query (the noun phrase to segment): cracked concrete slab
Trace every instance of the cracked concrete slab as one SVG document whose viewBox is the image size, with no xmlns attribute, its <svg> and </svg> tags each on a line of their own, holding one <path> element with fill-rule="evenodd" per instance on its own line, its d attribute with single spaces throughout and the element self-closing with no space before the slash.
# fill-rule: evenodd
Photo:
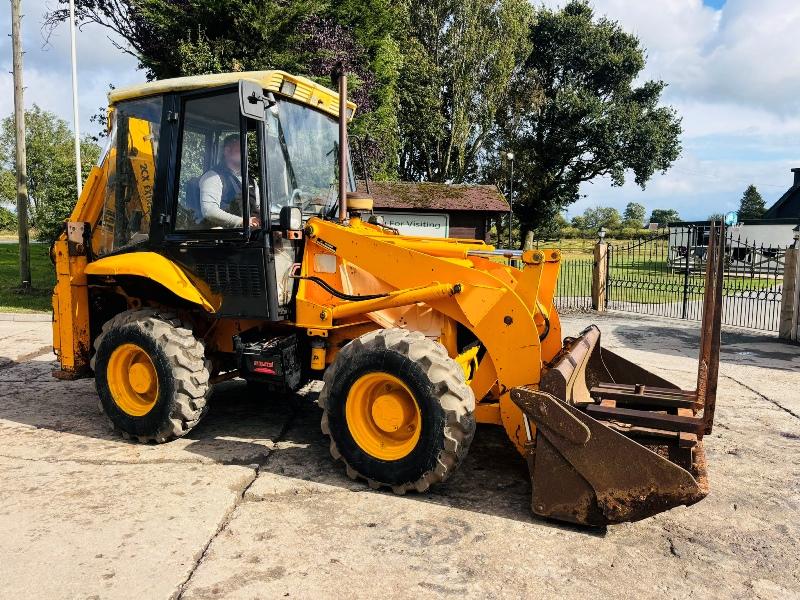
<svg viewBox="0 0 800 600">
<path fill-rule="evenodd" d="M 525 464 L 499 429 L 482 425 L 463 465 L 451 480 L 425 493 L 397 497 L 349 479 L 329 455 L 328 444 L 319 427 L 320 411 L 313 402 L 318 387 L 290 400 L 257 398 L 239 381 L 217 387 L 207 419 L 185 438 L 163 446 L 145 446 L 121 441 L 98 412 L 92 381 L 61 382 L 51 379 L 52 354 L 29 355 L 49 343 L 49 323 L 0 323 L 0 354 L 9 364 L 0 367 L 0 577 L 5 596 L 126 598 L 132 593 L 149 598 L 388 597 L 430 596 L 521 597 L 722 597 L 786 598 L 800 596 L 800 363 L 800 348 L 744 332 L 726 330 L 716 425 L 706 444 L 712 495 L 693 507 L 678 509 L 638 523 L 591 531 L 535 519 L 530 515 L 530 485 Z M 602 327 L 604 344 L 685 387 L 693 386 L 696 364 L 697 324 L 626 316 L 567 315 L 563 333 L 574 334 L 594 320 Z"/>
<path fill-rule="evenodd" d="M 6 370 L 3 376 L 15 379 L 11 381 L 0 378 L 0 435 L 3 439 L 0 455 L 35 460 L 71 460 L 86 463 L 156 464 L 161 462 L 250 464 L 259 462 L 271 447 L 289 413 L 287 406 L 281 403 L 265 403 L 256 398 L 243 382 L 229 382 L 219 385 L 210 399 L 213 411 L 187 436 L 165 445 L 146 445 L 129 443 L 119 436 L 100 413 L 93 380 L 64 381 L 58 382 L 49 376 L 56 364 L 48 356 Z"/>
<path fill-rule="evenodd" d="M 88 465 L 65 461 L 53 463 L 0 458 L 0 565 L 3 596 L 37 598 L 129 598 L 133 590 L 141 598 L 168 598 L 188 575 L 199 553 L 224 517 L 239 499 L 241 487 L 254 476 L 254 470 L 243 466 L 165 464 L 153 465 Z"/>
<path fill-rule="evenodd" d="M 51 322 L 32 322 L 0 321 L 0 373 L 4 369 L 14 365 L 21 359 L 27 359 L 53 351 L 51 338 L 52 332 Z"/>
</svg>

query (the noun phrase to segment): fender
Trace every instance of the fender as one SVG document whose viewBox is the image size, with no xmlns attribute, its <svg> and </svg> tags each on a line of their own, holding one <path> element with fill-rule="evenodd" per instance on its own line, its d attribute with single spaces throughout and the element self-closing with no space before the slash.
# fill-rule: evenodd
<svg viewBox="0 0 800 600">
<path fill-rule="evenodd" d="M 202 291 L 187 275 L 178 265 L 161 255 L 153 252 L 133 252 L 101 258 L 88 264 L 85 269 L 86 275 L 108 275 L 113 276 L 128 275 L 137 276 L 149 279 L 159 284 L 179 297 L 200 306 L 209 313 L 217 312 L 221 304 L 221 298 L 207 290 Z"/>
</svg>

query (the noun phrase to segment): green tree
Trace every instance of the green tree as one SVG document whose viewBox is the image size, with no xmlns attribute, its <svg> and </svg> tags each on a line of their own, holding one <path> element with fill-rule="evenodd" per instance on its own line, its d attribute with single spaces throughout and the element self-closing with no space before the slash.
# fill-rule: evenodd
<svg viewBox="0 0 800 600">
<path fill-rule="evenodd" d="M 0 206 L 6 204 L 16 206 L 16 186 L 15 171 L 8 169 L 4 160 L 0 167 Z"/>
<path fill-rule="evenodd" d="M 681 221 L 681 218 L 677 210 L 673 209 L 653 209 L 649 221 L 651 223 L 655 223 L 663 226 L 669 223 Z"/>
<path fill-rule="evenodd" d="M 7 208 L 0 206 L 0 231 L 12 231 L 16 232 L 17 226 L 17 219 L 16 214 Z"/>
<path fill-rule="evenodd" d="M 583 214 L 583 221 L 584 225 L 583 229 L 591 231 L 596 231 L 603 227 L 608 230 L 616 229 L 620 227 L 622 223 L 621 215 L 617 209 L 612 207 L 592 207 L 585 210 Z"/>
<path fill-rule="evenodd" d="M 525 231 L 551 220 L 555 214 L 579 198 L 581 183 L 605 176 L 617 187 L 625 183 L 627 171 L 632 171 L 634 181 L 642 188 L 654 173 L 666 171 L 679 156 L 681 125 L 674 109 L 658 105 L 666 83 L 659 81 L 640 81 L 640 74 L 645 65 L 645 53 L 636 37 L 622 30 L 618 23 L 604 18 L 595 19 L 592 9 L 585 0 L 571 0 L 560 10 L 541 9 L 529 28 L 528 41 L 530 52 L 517 68 L 504 108 L 498 114 L 498 134 L 494 149 L 507 148 L 515 152 L 518 192 L 515 210 Z"/>
<path fill-rule="evenodd" d="M 535 239 L 540 240 L 557 240 L 561 238 L 565 229 L 569 229 L 571 225 L 569 221 L 565 218 L 563 214 L 559 213 L 545 226 L 538 228 L 537 227 Z"/>
<path fill-rule="evenodd" d="M 571 219 L 571 226 L 579 230 L 587 230 L 588 228 L 586 218 L 582 215 L 577 215 Z"/>
<path fill-rule="evenodd" d="M 738 216 L 740 221 L 744 219 L 760 219 L 766 211 L 765 201 L 754 185 L 749 185 L 740 200 L 740 204 L 738 212 Z"/>
<path fill-rule="evenodd" d="M 400 174 L 403 179 L 462 182 L 477 177 L 478 159 L 494 127 L 498 107 L 505 100 L 515 66 L 525 56 L 528 46 L 526 35 L 534 11 L 526 0 L 410 0 L 408 32 L 401 45 L 404 56 L 401 78 L 403 85 L 400 92 L 401 132 Z"/>
<path fill-rule="evenodd" d="M 712 213 L 707 217 L 707 221 L 712 222 L 710 221 L 715 221 L 720 222 L 724 221 L 725 215 L 722 213 Z"/>
<path fill-rule="evenodd" d="M 628 227 L 642 228 L 646 217 L 646 209 L 642 204 L 631 202 L 627 204 L 622 216 L 624 225 Z"/>
<path fill-rule="evenodd" d="M 150 79 L 232 71 L 280 69 L 308 76 L 329 87 L 332 67 L 341 60 L 350 74 L 351 97 L 359 106 L 352 128 L 353 135 L 370 138 L 366 145 L 373 174 L 380 178 L 396 178 L 399 147 L 397 112 L 401 60 L 397 31 L 407 23 L 407 3 L 393 3 L 388 0 L 174 0 L 76 0 L 78 15 L 81 22 L 94 22 L 115 32 L 127 42 L 128 47 L 120 49 L 137 57 Z M 69 17 L 67 9 L 61 8 L 48 14 L 47 23 L 52 27 Z M 58 0 L 62 6 L 69 0 Z"/>
<path fill-rule="evenodd" d="M 75 178 L 74 139 L 66 122 L 55 115 L 35 105 L 30 110 L 26 110 L 26 139 L 28 187 L 31 202 L 30 213 L 31 226 L 38 230 L 39 238 L 43 241 L 52 241 L 61 231 L 63 221 L 68 217 L 77 200 L 77 188 Z M 14 156 L 16 147 L 13 115 L 3 119 L 0 129 L 0 181 L 15 180 Z M 100 149 L 88 136 L 81 142 L 81 160 L 84 179 L 99 157 Z M 9 196 L 5 185 L 0 185 L 0 203 L 10 204 L 15 201 L 15 195 Z"/>
</svg>

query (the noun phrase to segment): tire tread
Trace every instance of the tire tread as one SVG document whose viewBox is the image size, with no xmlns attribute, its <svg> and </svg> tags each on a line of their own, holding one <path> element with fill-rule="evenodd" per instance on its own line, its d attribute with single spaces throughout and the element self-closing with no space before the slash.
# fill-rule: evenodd
<svg viewBox="0 0 800 600">
<path fill-rule="evenodd" d="M 321 424 L 322 432 L 330 437 L 330 451 L 333 458 L 344 462 L 348 477 L 365 479 L 371 488 L 390 487 L 394 493 L 401 495 L 412 489 L 424 493 L 431 485 L 448 480 L 465 456 L 475 433 L 475 423 L 474 419 L 475 399 L 471 389 L 466 383 L 462 369 L 447 353 L 441 344 L 424 336 L 421 332 L 393 328 L 373 331 L 353 340 L 341 349 L 336 359 L 328 368 L 323 377 L 324 386 L 317 401 L 323 410 Z M 358 473 L 347 461 L 339 450 L 330 432 L 328 421 L 328 393 L 337 377 L 338 367 L 348 362 L 358 353 L 369 347 L 395 351 L 405 355 L 422 367 L 436 388 L 441 406 L 445 414 L 444 447 L 440 450 L 436 465 L 433 469 L 422 474 L 417 480 L 394 486 L 375 481 Z"/>
<path fill-rule="evenodd" d="M 150 308 L 124 311 L 103 324 L 101 333 L 94 342 L 95 352 L 91 360 L 91 369 L 95 369 L 97 353 L 106 335 L 112 330 L 132 325 L 142 328 L 158 341 L 172 366 L 176 385 L 173 404 L 169 416 L 158 430 L 149 435 L 134 435 L 124 431 L 112 421 L 115 430 L 125 438 L 143 443 L 162 443 L 186 435 L 202 418 L 208 410 L 207 397 L 210 389 L 208 363 L 205 359 L 205 349 L 202 341 L 195 337 L 189 324 L 185 323 L 172 311 Z M 103 407 L 102 402 L 98 402 L 101 412 L 110 418 Z"/>
</svg>

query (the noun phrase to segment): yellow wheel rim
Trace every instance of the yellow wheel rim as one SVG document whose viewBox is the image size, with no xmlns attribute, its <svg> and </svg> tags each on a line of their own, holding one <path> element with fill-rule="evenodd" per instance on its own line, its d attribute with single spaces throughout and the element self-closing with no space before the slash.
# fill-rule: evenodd
<svg viewBox="0 0 800 600">
<path fill-rule="evenodd" d="M 115 349 L 110 356 L 107 369 L 107 378 L 112 397 L 117 406 L 128 415 L 136 417 L 144 416 L 151 411 L 157 401 L 159 388 L 157 372 L 149 355 L 136 344 L 126 343 Z"/>
<path fill-rule="evenodd" d="M 347 396 L 345 411 L 348 428 L 354 440 L 363 451 L 376 458 L 389 461 L 398 460 L 410 454 L 417 444 L 421 433 L 421 412 L 412 392 L 401 380 L 387 373 L 373 372 L 362 376 L 354 382 Z"/>
</svg>

